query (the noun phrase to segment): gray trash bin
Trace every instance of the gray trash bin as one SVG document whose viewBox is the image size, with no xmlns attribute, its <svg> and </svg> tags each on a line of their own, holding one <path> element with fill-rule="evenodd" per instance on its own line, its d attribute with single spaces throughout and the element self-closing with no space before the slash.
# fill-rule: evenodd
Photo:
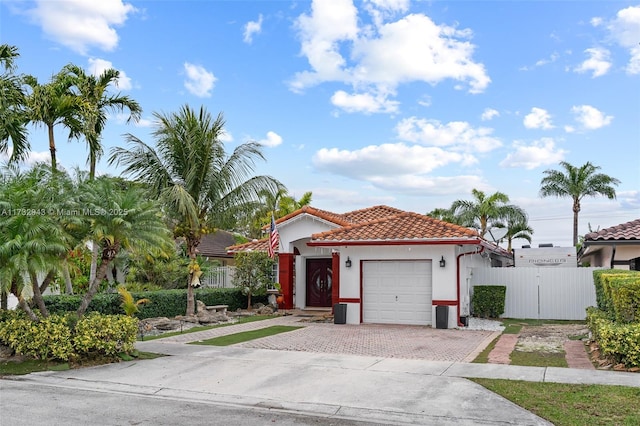
<svg viewBox="0 0 640 426">
<path fill-rule="evenodd" d="M 334 304 L 334 324 L 346 324 L 346 319 L 347 305 L 345 304 L 337 303 L 339 304 Z"/>
<path fill-rule="evenodd" d="M 436 306 L 436 328 L 439 329 L 447 329 L 448 327 L 448 310 L 449 312 L 448 306 L 445 306 L 440 305 Z"/>
</svg>

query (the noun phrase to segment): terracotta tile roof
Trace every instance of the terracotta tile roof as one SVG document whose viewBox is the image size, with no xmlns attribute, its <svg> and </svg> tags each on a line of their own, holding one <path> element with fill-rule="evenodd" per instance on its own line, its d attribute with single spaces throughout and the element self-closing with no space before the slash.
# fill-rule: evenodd
<svg viewBox="0 0 640 426">
<path fill-rule="evenodd" d="M 259 251 L 268 252 L 268 238 L 264 238 L 259 240 L 254 240 L 246 243 L 230 246 L 226 248 L 228 253 L 233 253 L 247 251 Z"/>
<path fill-rule="evenodd" d="M 287 215 L 276 220 L 276 224 L 279 224 L 285 222 L 294 217 L 304 214 L 310 214 L 341 226 L 347 225 L 350 223 L 342 215 L 308 206 L 303 206 L 303 207 Z M 267 229 L 270 225 L 265 225 L 262 229 Z"/>
<path fill-rule="evenodd" d="M 402 212 L 394 215 L 378 219 L 312 235 L 312 242 L 347 241 L 371 241 L 414 240 L 465 239 L 478 239 L 479 237 L 476 231 L 416 213 L 408 212 Z"/>
<path fill-rule="evenodd" d="M 368 222 L 372 220 L 380 219 L 396 215 L 405 211 L 383 205 L 378 206 L 375 206 L 342 214 L 341 216 L 347 221 L 353 224 Z"/>
<path fill-rule="evenodd" d="M 592 232 L 585 235 L 584 240 L 585 242 L 592 241 L 604 241 L 627 240 L 640 240 L 640 218 L 632 221 L 617 225 L 612 227 L 606 228 L 596 232 Z"/>
</svg>

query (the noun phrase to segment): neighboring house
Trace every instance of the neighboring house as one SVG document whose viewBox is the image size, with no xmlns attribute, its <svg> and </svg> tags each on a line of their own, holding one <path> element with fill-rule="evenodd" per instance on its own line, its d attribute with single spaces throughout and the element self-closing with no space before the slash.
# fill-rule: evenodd
<svg viewBox="0 0 640 426">
<path fill-rule="evenodd" d="M 480 237 L 476 231 L 416 213 L 407 212 L 386 206 L 380 206 L 339 214 L 306 206 L 276 221 L 280 238 L 278 254 L 278 277 L 284 299 L 283 309 L 328 309 L 337 303 L 347 304 L 346 322 L 350 324 L 371 323 L 435 325 L 435 306 L 448 306 L 448 328 L 462 325 L 460 317 L 469 316 L 469 287 L 471 267 L 507 266 L 512 263 L 511 255 L 507 251 Z M 230 253 L 252 250 L 267 251 L 267 238 L 227 248 Z"/>
<path fill-rule="evenodd" d="M 636 219 L 619 225 L 586 234 L 581 248 L 578 255 L 580 265 L 587 263 L 593 267 L 599 267 L 634 270 L 640 270 L 640 219 Z"/>
<path fill-rule="evenodd" d="M 221 230 L 218 230 L 213 233 L 203 235 L 197 249 L 198 254 L 210 261 L 219 261 L 221 266 L 231 266 L 235 264 L 233 254 L 229 254 L 226 249 L 228 247 L 237 243 L 233 233 Z"/>
</svg>

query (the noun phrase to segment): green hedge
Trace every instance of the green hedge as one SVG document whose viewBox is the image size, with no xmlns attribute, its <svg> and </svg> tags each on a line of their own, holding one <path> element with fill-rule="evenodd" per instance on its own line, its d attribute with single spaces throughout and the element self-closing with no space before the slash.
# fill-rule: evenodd
<svg viewBox="0 0 640 426">
<path fill-rule="evenodd" d="M 157 317 L 173 317 L 186 314 L 187 294 L 187 289 L 180 290 L 168 290 L 141 292 L 131 292 L 135 300 L 146 298 L 151 302 L 141 306 L 136 316 L 141 319 Z M 232 288 L 219 289 L 203 288 L 194 290 L 195 299 L 200 300 L 207 305 L 228 305 L 230 311 L 246 307 L 246 296 L 242 294 L 240 289 Z M 107 315 L 123 314 L 119 293 L 110 293 L 108 294 L 98 294 L 92 299 L 87 312 L 97 312 Z M 77 311 L 82 295 L 44 295 L 45 304 L 50 313 L 62 314 Z M 266 296 L 252 298 L 253 303 L 267 303 Z"/>
<path fill-rule="evenodd" d="M 617 363 L 621 363 L 628 367 L 640 367 L 640 322 L 632 323 L 618 323 L 611 321 L 606 313 L 596 308 L 592 307 L 587 309 L 587 324 L 592 333 L 592 337 L 598 344 L 602 353 Z"/>
<path fill-rule="evenodd" d="M 594 271 L 594 283 L 596 291 L 596 296 L 597 306 L 610 320 L 614 320 L 623 323 L 631 323 L 640 321 L 640 272 L 636 271 L 618 270 L 598 270 Z"/>
<path fill-rule="evenodd" d="M 506 286 L 494 285 L 480 285 L 474 287 L 472 301 L 472 309 L 475 316 L 486 318 L 499 318 L 505 310 Z"/>
<path fill-rule="evenodd" d="M 133 351 L 137 336 L 138 326 L 138 319 L 121 315 L 101 315 L 95 312 L 85 316 L 78 321 L 74 314 L 52 315 L 37 322 L 17 315 L 0 322 L 0 341 L 14 350 L 18 354 L 44 360 L 59 360 L 66 361 L 74 358 L 98 355 L 114 356 L 122 352 L 129 353 Z"/>
</svg>

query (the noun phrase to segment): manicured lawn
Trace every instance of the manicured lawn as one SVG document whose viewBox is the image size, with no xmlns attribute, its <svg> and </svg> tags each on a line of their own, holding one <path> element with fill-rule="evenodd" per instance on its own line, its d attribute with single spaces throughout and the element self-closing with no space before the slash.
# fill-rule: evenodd
<svg viewBox="0 0 640 426">
<path fill-rule="evenodd" d="M 275 318 L 272 316 L 260 315 L 251 316 L 243 317 L 239 318 L 236 322 L 232 323 L 228 323 L 220 324 L 209 326 L 199 326 L 188 329 L 181 331 L 169 332 L 158 335 L 150 336 L 144 336 L 144 338 L 139 340 L 147 341 L 152 340 L 159 339 L 172 336 L 179 335 L 212 329 L 217 328 L 240 324 L 247 323 L 269 319 Z"/>
<path fill-rule="evenodd" d="M 558 367 L 567 368 L 568 366 L 565 357 L 565 351 L 551 353 L 549 352 L 528 352 L 515 350 L 510 354 L 511 365 L 526 366 L 551 367 Z"/>
<path fill-rule="evenodd" d="M 640 400 L 640 388 L 617 386 L 545 383 L 491 379 L 470 379 L 475 382 L 558 426 L 607 425 L 640 425 L 640 410 L 637 405 Z"/>
<path fill-rule="evenodd" d="M 286 326 L 281 325 L 277 326 L 274 326 L 243 332 L 223 336 L 196 342 L 191 342 L 190 344 L 206 345 L 223 346 L 227 346 L 252 340 L 287 332 L 295 330 L 304 327 L 296 326 Z"/>
</svg>

